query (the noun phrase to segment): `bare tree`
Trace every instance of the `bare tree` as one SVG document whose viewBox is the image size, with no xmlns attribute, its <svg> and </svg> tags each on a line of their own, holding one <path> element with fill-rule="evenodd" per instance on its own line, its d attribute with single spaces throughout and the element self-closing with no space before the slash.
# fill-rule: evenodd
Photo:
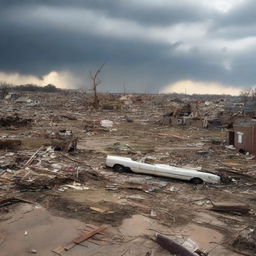
<svg viewBox="0 0 256 256">
<path fill-rule="evenodd" d="M 252 102 L 254 102 L 255 104 L 256 100 L 256 88 L 252 88 L 254 89 L 251 89 L 251 94 Z"/>
<path fill-rule="evenodd" d="M 256 101 L 256 88 L 248 88 L 250 89 L 245 89 L 240 92 L 240 97 L 241 101 L 245 104 L 249 102 L 252 103 L 254 103 L 255 105 Z"/>
<path fill-rule="evenodd" d="M 241 101 L 245 104 L 249 101 L 250 97 L 251 89 L 245 89 L 241 91 L 240 94 Z"/>
<path fill-rule="evenodd" d="M 94 92 L 94 102 L 93 104 L 96 109 L 100 108 L 99 107 L 99 100 L 97 92 L 97 86 L 101 84 L 102 81 L 101 80 L 99 77 L 100 74 L 105 64 L 104 62 L 97 70 L 95 73 L 90 72 L 90 78 L 92 81 L 92 89 Z"/>
</svg>

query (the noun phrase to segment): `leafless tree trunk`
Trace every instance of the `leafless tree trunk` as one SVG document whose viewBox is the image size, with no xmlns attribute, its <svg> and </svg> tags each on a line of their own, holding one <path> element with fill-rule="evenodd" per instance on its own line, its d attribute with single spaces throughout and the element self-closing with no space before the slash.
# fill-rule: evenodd
<svg viewBox="0 0 256 256">
<path fill-rule="evenodd" d="M 99 75 L 103 68 L 105 64 L 104 62 L 97 70 L 95 73 L 90 72 L 90 78 L 92 81 L 92 88 L 94 92 L 94 102 L 93 104 L 96 109 L 100 108 L 99 107 L 99 99 L 97 93 L 97 86 L 102 82 L 99 77 Z"/>
<path fill-rule="evenodd" d="M 245 90 L 241 91 L 240 96 L 241 99 L 244 104 L 245 104 L 249 101 L 251 92 L 251 89 L 243 89 Z"/>
<path fill-rule="evenodd" d="M 252 102 L 254 102 L 255 104 L 256 100 L 256 88 L 252 88 L 254 89 L 251 89 L 251 92 Z"/>
</svg>

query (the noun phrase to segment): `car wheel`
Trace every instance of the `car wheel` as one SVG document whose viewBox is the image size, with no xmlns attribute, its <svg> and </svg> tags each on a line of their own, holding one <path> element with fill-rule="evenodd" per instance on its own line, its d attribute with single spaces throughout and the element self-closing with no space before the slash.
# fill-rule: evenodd
<svg viewBox="0 0 256 256">
<path fill-rule="evenodd" d="M 197 184 L 195 185 L 199 184 L 202 184 L 203 182 L 204 181 L 200 178 L 193 178 L 189 181 L 193 184 Z"/>
<path fill-rule="evenodd" d="M 115 165 L 114 165 L 113 169 L 118 172 L 124 172 L 125 171 L 125 167 L 121 165 L 117 164 Z"/>
</svg>

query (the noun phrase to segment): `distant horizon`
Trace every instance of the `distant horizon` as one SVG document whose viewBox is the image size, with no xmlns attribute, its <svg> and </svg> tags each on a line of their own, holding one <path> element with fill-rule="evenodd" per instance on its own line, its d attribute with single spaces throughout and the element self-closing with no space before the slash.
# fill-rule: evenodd
<svg viewBox="0 0 256 256">
<path fill-rule="evenodd" d="M 150 92 L 152 94 L 167 94 L 171 93 L 186 94 L 190 95 L 195 94 L 223 95 L 227 95 L 238 96 L 242 90 L 253 88 L 256 86 L 237 88 L 233 87 L 211 82 L 185 80 L 183 81 L 178 81 L 172 84 L 160 88 L 158 92 L 151 92 L 147 87 L 141 88 L 141 92 L 137 90 L 138 93 L 144 93 L 144 91 Z M 31 75 L 27 76 L 21 75 L 18 73 L 10 74 L 6 74 L 1 78 L 2 73 L 0 71 L 0 84 L 1 82 L 17 86 L 27 84 L 32 84 L 40 86 L 44 86 L 50 84 L 52 84 L 61 89 L 83 89 L 90 90 L 90 80 L 86 80 L 88 84 L 83 86 L 77 87 L 72 84 L 72 79 L 65 74 L 63 77 L 59 74 L 54 71 L 49 74 L 41 78 L 38 78 Z M 104 85 L 104 78 L 101 86 L 99 86 L 99 90 L 102 91 L 102 86 L 104 92 L 108 92 L 107 91 Z M 122 93 L 123 88 L 121 85 L 116 91 L 112 91 L 112 93 Z M 126 90 L 129 91 L 129 87 L 126 86 Z M 207 91 L 209 87 L 211 92 L 207 92 Z M 205 93 L 201 93 L 202 90 Z M 220 91 L 220 93 L 217 92 Z"/>
<path fill-rule="evenodd" d="M 100 94 L 108 94 L 129 95 L 137 94 L 140 95 L 171 95 L 176 96 L 174 95 L 181 96 L 214 96 L 218 97 L 221 96 L 226 97 L 224 96 L 235 97 L 241 97 L 241 95 L 224 94 L 204 93 L 192 93 L 172 92 L 160 92 L 156 93 L 148 91 L 148 92 L 121 92 L 114 92 L 98 90 L 99 95 Z M 68 91 L 83 91 L 87 93 L 88 94 L 92 94 L 94 89 L 90 88 L 83 88 L 85 87 L 77 88 L 61 88 L 56 86 L 52 84 L 39 85 L 31 83 L 25 84 L 11 84 L 1 81 L 0 82 L 0 90 L 2 86 L 3 87 L 7 86 L 11 89 L 17 89 L 17 87 L 33 86 L 41 88 L 47 87 L 47 86 L 51 85 L 55 87 L 59 90 Z M 33 90 L 31 90 L 27 89 L 27 91 L 32 91 L 33 93 Z M 26 91 L 25 89 L 24 89 L 20 91 Z"/>
</svg>

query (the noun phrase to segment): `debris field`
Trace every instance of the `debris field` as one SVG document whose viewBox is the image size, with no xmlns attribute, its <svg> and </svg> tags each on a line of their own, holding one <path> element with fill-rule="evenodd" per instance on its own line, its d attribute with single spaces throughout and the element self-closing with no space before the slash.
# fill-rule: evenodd
<svg viewBox="0 0 256 256">
<path fill-rule="evenodd" d="M 173 95 L 137 95 L 99 94 L 100 107 L 96 110 L 92 105 L 92 95 L 76 91 L 64 91 L 54 93 L 32 92 L 23 92 L 22 100 L 10 99 L 0 99 L 0 256 L 19 255 L 116 255 L 123 256 L 136 255 L 140 256 L 183 255 L 235 256 L 256 254 L 256 164 L 255 155 L 240 151 L 231 145 L 226 145 L 226 132 L 234 114 L 224 108 L 234 102 L 233 97 L 217 98 L 190 97 Z M 137 161 L 144 158 L 155 164 L 162 164 L 212 173 L 221 176 L 220 184 L 193 184 L 188 181 L 115 170 L 106 166 L 106 158 L 109 155 L 129 157 Z"/>
</svg>

